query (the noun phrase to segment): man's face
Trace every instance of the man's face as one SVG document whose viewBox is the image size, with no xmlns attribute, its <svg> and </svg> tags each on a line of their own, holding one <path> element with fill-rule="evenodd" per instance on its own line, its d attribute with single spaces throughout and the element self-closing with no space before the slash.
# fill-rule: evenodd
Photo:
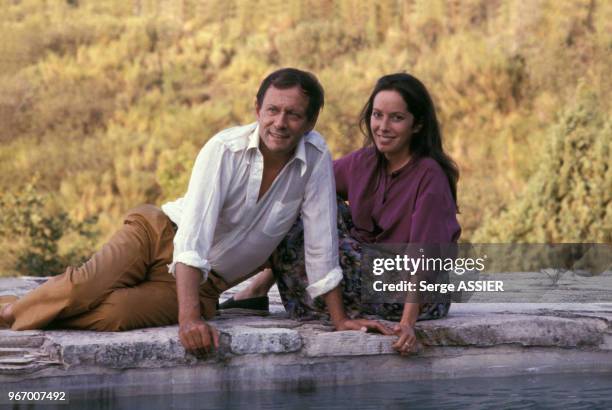
<svg viewBox="0 0 612 410">
<path fill-rule="evenodd" d="M 299 86 L 286 89 L 280 89 L 270 85 L 265 94 L 261 106 L 256 103 L 256 114 L 259 125 L 260 147 L 263 151 L 267 151 L 275 155 L 290 157 L 293 153 L 300 139 L 306 133 L 312 130 L 315 121 L 309 121 L 306 114 L 309 101 L 308 97 L 304 94 Z"/>
</svg>

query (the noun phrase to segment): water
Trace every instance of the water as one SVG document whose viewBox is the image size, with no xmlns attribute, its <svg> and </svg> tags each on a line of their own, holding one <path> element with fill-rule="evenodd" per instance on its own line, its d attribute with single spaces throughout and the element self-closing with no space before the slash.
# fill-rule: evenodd
<svg viewBox="0 0 612 410">
<path fill-rule="evenodd" d="M 373 383 L 368 385 L 313 388 L 296 391 L 259 391 L 205 392 L 194 394 L 166 395 L 155 395 L 155 386 L 151 386 L 151 395 L 126 397 L 119 396 L 109 389 L 70 391 L 70 403 L 60 406 L 23 404 L 5 408 L 21 409 L 50 408 L 67 409 L 77 408 L 98 409 L 276 409 L 322 410 L 347 409 L 355 410 L 377 409 L 497 409 L 612 409 L 612 373 L 592 374 L 531 375 L 497 378 L 475 378 L 417 381 L 398 383 Z"/>
</svg>

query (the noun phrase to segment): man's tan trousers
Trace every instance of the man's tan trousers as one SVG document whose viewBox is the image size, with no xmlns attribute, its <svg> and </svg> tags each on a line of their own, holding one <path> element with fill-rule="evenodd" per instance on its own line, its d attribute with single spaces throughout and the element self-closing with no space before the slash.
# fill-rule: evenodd
<svg viewBox="0 0 612 410">
<path fill-rule="evenodd" d="M 17 301 L 13 306 L 15 321 L 12 326 L 13 330 L 39 329 L 49 327 L 111 331 L 176 324 L 178 320 L 178 307 L 175 278 L 168 272 L 168 266 L 172 261 L 175 228 L 169 218 L 157 207 L 150 205 L 143 205 L 130 211 L 125 219 L 123 227 L 90 259 L 78 268 L 70 267 L 61 275 L 52 278 Z M 213 318 L 219 294 L 230 287 L 212 271 L 207 281 L 199 287 L 201 314 L 207 319 Z"/>
</svg>

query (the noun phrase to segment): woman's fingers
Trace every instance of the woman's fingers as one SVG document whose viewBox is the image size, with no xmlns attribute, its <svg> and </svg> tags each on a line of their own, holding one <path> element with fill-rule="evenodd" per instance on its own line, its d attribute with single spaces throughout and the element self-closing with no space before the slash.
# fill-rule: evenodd
<svg viewBox="0 0 612 410">
<path fill-rule="evenodd" d="M 344 321 L 337 328 L 337 330 L 359 330 L 364 332 L 369 330 L 373 331 L 378 332 L 385 335 L 390 335 L 394 334 L 392 330 L 378 321 L 366 319 L 348 319 Z"/>
<path fill-rule="evenodd" d="M 360 321 L 362 326 L 367 328 L 367 329 L 375 331 L 380 333 L 384 335 L 391 335 L 395 333 L 389 328 L 381 323 L 377 321 L 364 319 L 364 320 Z"/>
<path fill-rule="evenodd" d="M 412 337 L 409 336 L 402 347 L 404 351 L 409 352 L 413 351 L 414 348 L 416 344 L 416 339 L 413 335 Z"/>
<path fill-rule="evenodd" d="M 394 344 L 391 346 L 396 350 L 400 351 L 404 348 L 403 347 L 407 341 L 408 335 L 405 334 L 405 333 L 401 333 L 398 338 Z"/>
<path fill-rule="evenodd" d="M 376 328 L 381 334 L 386 335 L 392 335 L 394 334 L 393 330 L 388 327 L 385 325 L 379 322 L 375 322 Z"/>
<path fill-rule="evenodd" d="M 398 337 L 397 341 L 391 346 L 401 354 L 407 354 L 416 351 L 417 340 L 414 331 L 411 327 L 407 327 L 399 325 L 395 325 L 394 328 L 394 332 Z"/>
</svg>

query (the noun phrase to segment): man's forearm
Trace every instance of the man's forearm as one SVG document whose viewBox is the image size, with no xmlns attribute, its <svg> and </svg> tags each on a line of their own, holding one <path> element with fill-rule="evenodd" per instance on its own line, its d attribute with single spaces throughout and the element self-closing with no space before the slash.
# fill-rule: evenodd
<svg viewBox="0 0 612 410">
<path fill-rule="evenodd" d="M 340 286 L 338 286 L 327 293 L 323 295 L 325 301 L 331 317 L 331 319 L 335 327 L 338 327 L 339 324 L 347 318 L 344 309 L 342 297 L 342 292 Z"/>
<path fill-rule="evenodd" d="M 181 263 L 177 263 L 176 268 L 176 274 L 177 294 L 179 306 L 179 323 L 190 320 L 200 319 L 201 315 L 199 296 L 199 287 L 202 276 L 202 272 L 198 269 Z"/>
</svg>

